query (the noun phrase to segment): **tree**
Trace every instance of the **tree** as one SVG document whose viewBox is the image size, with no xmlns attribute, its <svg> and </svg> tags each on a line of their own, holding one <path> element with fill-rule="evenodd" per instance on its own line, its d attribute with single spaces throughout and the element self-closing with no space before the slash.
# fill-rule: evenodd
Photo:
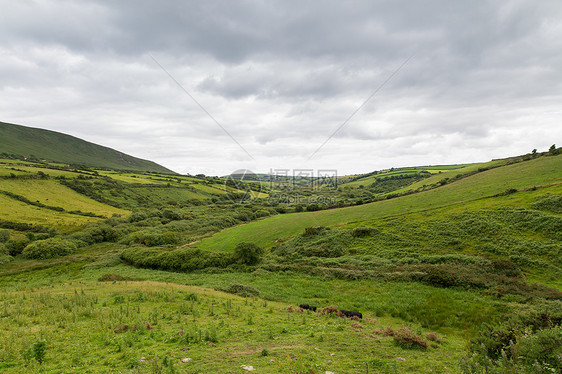
<svg viewBox="0 0 562 374">
<path fill-rule="evenodd" d="M 557 149 L 555 144 L 554 144 L 549 148 L 549 152 L 551 155 L 555 155 L 559 153 L 559 149 Z"/>
</svg>

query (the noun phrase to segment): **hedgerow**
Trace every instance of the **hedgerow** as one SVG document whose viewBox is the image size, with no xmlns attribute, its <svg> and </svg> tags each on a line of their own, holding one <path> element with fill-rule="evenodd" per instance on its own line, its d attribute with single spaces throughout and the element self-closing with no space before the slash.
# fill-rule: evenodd
<svg viewBox="0 0 562 374">
<path fill-rule="evenodd" d="M 77 250 L 76 244 L 72 241 L 66 239 L 56 238 L 52 238 L 48 239 L 35 241 L 25 247 L 21 254 L 24 258 L 31 259 L 46 259 L 71 254 Z"/>
<path fill-rule="evenodd" d="M 121 258 L 126 262 L 138 267 L 164 270 L 188 272 L 199 270 L 211 267 L 225 267 L 235 262 L 234 256 L 228 253 L 205 251 L 195 248 L 182 248 L 174 250 L 169 250 L 139 247 L 131 247 L 123 251 Z"/>
</svg>

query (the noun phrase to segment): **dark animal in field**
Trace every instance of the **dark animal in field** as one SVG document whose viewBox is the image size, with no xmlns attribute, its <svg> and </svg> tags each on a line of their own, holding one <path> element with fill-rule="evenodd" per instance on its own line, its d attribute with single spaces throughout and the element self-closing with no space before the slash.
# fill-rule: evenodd
<svg viewBox="0 0 562 374">
<path fill-rule="evenodd" d="M 298 306 L 300 307 L 300 308 L 304 310 L 310 310 L 315 312 L 317 311 L 317 307 L 316 306 L 312 306 L 307 304 L 302 304 Z"/>
<path fill-rule="evenodd" d="M 353 311 L 350 311 L 344 310 L 343 309 L 339 311 L 339 314 L 343 317 L 350 318 L 357 317 L 360 319 L 362 319 L 362 313 Z"/>
</svg>

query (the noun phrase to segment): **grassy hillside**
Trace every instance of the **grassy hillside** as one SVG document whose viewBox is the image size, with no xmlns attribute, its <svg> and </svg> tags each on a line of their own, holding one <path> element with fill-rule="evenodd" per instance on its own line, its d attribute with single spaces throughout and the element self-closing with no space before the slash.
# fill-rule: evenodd
<svg viewBox="0 0 562 374">
<path fill-rule="evenodd" d="M 46 372 L 225 373 L 246 372 L 316 374 L 333 373 L 561 373 L 562 319 L 562 158 L 554 152 L 480 164 L 405 168 L 349 177 L 339 188 L 291 188 L 290 183 L 268 185 L 262 199 L 252 199 L 225 179 L 73 167 L 62 164 L 0 160 L 0 371 L 8 373 Z M 322 206 L 310 201 L 331 195 L 338 202 Z M 279 199 L 289 192 L 305 202 L 294 203 Z M 362 318 L 345 318 L 344 310 L 362 313 Z M 320 312 L 300 310 L 299 304 L 315 305 Z M 321 210 L 327 206 L 345 208 Z"/>
<path fill-rule="evenodd" d="M 164 173 L 173 173 L 172 171 L 151 161 L 140 159 L 109 148 L 94 144 L 63 133 L 0 122 L 0 153 L 12 154 L 27 157 L 32 157 L 39 160 L 53 161 L 71 164 L 80 164 L 93 167 L 109 168 L 121 170 L 150 171 Z"/>
<path fill-rule="evenodd" d="M 562 182 L 562 155 L 549 157 L 543 157 L 532 160 L 488 170 L 443 186 L 439 188 L 393 199 L 352 207 L 314 212 L 284 215 L 273 217 L 249 224 L 230 228 L 200 242 L 196 246 L 206 249 L 232 250 L 238 242 L 252 242 L 265 247 L 272 247 L 277 240 L 298 234 L 306 227 L 339 225 L 352 222 L 363 221 L 390 216 L 422 211 L 465 202 L 502 193 L 510 189 L 523 189 L 537 186 L 554 184 Z"/>
<path fill-rule="evenodd" d="M 357 187 L 361 185 L 367 186 L 373 183 L 379 179 L 386 178 L 393 176 L 409 176 L 424 172 L 431 174 L 438 174 L 455 170 L 461 170 L 468 166 L 463 164 L 464 165 L 430 166 L 412 167 L 392 169 L 384 170 L 380 171 L 375 174 L 368 174 L 365 176 L 357 176 L 353 178 L 343 177 L 340 185 L 343 187 Z"/>
</svg>

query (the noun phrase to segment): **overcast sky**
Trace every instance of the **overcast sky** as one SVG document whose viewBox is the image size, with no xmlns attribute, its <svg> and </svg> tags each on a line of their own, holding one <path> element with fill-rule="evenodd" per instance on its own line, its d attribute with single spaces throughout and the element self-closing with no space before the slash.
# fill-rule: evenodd
<svg viewBox="0 0 562 374">
<path fill-rule="evenodd" d="M 475 162 L 547 149 L 552 143 L 562 143 L 562 1 L 520 1 L 302 1 L 102 1 L 0 0 L 0 121 L 60 131 L 143 158 L 150 159 L 181 173 L 223 175 L 244 167 L 262 173 L 274 169 L 336 169 L 340 175 L 403 166 Z"/>
</svg>

